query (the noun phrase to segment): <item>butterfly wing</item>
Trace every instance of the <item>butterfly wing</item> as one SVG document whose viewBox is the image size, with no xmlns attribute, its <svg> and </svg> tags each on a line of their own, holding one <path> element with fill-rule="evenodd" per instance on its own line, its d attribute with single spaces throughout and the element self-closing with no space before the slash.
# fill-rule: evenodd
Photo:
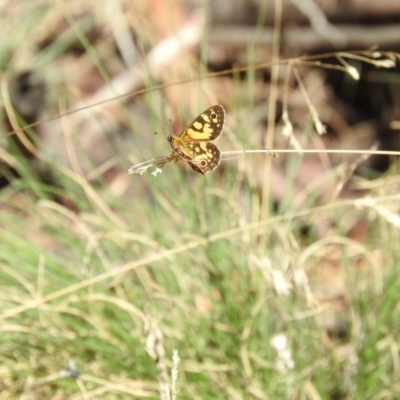
<svg viewBox="0 0 400 400">
<path fill-rule="evenodd" d="M 197 172 L 204 174 L 213 170 L 217 168 L 220 162 L 220 151 L 217 146 L 210 142 L 203 143 L 199 142 L 194 144 L 194 152 L 196 153 L 196 157 L 192 160 L 188 162 L 192 169 Z"/>
<path fill-rule="evenodd" d="M 210 141 L 214 140 L 219 137 L 223 129 L 225 117 L 225 113 L 224 108 L 220 105 L 215 105 L 206 110 L 202 113 L 189 125 L 187 129 L 182 132 L 178 137 L 178 138 L 184 142 L 201 141 Z"/>
</svg>

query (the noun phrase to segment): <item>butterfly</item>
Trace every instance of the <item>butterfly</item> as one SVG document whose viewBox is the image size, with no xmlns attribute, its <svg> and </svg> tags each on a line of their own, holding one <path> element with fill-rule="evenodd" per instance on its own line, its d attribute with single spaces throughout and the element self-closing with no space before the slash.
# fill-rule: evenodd
<svg viewBox="0 0 400 400">
<path fill-rule="evenodd" d="M 214 105 L 203 112 L 179 135 L 169 135 L 168 140 L 173 151 L 170 156 L 161 161 L 160 166 L 164 165 L 167 161 L 176 161 L 180 159 L 186 160 L 194 171 L 204 174 L 217 168 L 220 162 L 220 150 L 215 144 L 210 142 L 219 137 L 223 129 L 225 117 L 225 113 L 224 108 L 220 105 Z"/>
</svg>

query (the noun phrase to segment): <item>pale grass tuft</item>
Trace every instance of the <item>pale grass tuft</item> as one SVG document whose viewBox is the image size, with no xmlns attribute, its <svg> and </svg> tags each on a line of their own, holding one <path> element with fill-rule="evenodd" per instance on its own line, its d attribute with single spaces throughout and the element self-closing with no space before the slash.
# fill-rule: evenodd
<svg viewBox="0 0 400 400">
<path fill-rule="evenodd" d="M 398 55 L 394 53 L 386 52 L 380 53 L 382 52 L 370 52 L 365 55 L 361 55 L 356 53 L 346 53 L 344 52 L 336 54 L 337 58 L 345 68 L 345 71 L 348 72 L 346 68 L 350 65 L 342 58 L 344 57 L 366 63 L 374 66 L 378 68 L 392 68 L 396 66 L 396 58 Z M 379 60 L 375 59 L 381 57 L 386 57 L 385 59 Z"/>
<path fill-rule="evenodd" d="M 147 334 L 146 349 L 150 356 L 155 360 L 157 369 L 159 372 L 159 388 L 160 398 L 163 400 L 176 400 L 178 391 L 176 385 L 179 373 L 178 367 L 180 360 L 177 350 L 173 350 L 173 354 L 172 358 L 173 364 L 171 371 L 171 379 L 169 381 L 165 359 L 165 352 L 163 340 L 163 334 L 154 318 L 149 317 L 146 321 L 145 330 Z"/>
<path fill-rule="evenodd" d="M 367 197 L 362 199 L 357 200 L 355 203 L 358 208 L 369 208 L 375 210 L 379 215 L 396 228 L 400 229 L 400 216 L 394 213 L 386 207 L 377 204 L 376 200 L 371 197 Z"/>
<path fill-rule="evenodd" d="M 154 172 L 153 172 L 150 174 L 156 177 L 158 173 L 159 174 L 163 173 L 162 172 L 162 169 L 157 167 Z"/>
<path fill-rule="evenodd" d="M 179 372 L 178 367 L 180 360 L 178 353 L 178 351 L 174 349 L 173 352 L 173 356 L 172 358 L 173 362 L 173 366 L 171 372 L 171 382 L 172 400 L 176 400 L 178 391 L 176 387 L 176 383 L 178 378 Z"/>
<path fill-rule="evenodd" d="M 294 73 L 295 76 L 302 94 L 309 109 L 314 125 L 316 131 L 319 135 L 323 135 L 327 132 L 326 127 L 321 121 L 319 118 L 318 112 L 312 103 L 310 98 L 305 88 L 298 72 L 296 69 L 293 69 Z"/>
<path fill-rule="evenodd" d="M 156 367 L 159 373 L 159 387 L 161 399 L 168 399 L 168 397 L 163 397 L 169 392 L 168 383 L 168 377 L 167 370 L 165 362 L 165 352 L 163 340 L 163 334 L 161 330 L 158 326 L 158 324 L 154 318 L 148 317 L 146 320 L 145 328 L 145 332 L 147 333 L 146 345 L 146 349 L 149 355 L 154 359 L 156 363 Z"/>
<path fill-rule="evenodd" d="M 387 59 L 383 60 L 378 60 L 374 62 L 374 65 L 378 67 L 385 68 L 394 68 L 396 64 L 393 60 Z"/>
<path fill-rule="evenodd" d="M 180 360 L 178 355 L 178 351 L 174 349 L 172 358 L 173 364 L 171 371 L 171 380 L 170 387 L 168 382 L 160 383 L 160 395 L 162 400 L 176 400 L 178 392 L 177 385 L 176 385 L 179 373 L 178 367 Z"/>
<path fill-rule="evenodd" d="M 181 159 L 177 154 L 173 153 L 167 157 L 160 157 L 143 162 L 132 166 L 128 169 L 128 174 L 138 174 L 142 175 L 149 168 L 155 164 L 156 168 L 151 174 L 155 176 L 162 173 L 162 169 L 167 163 L 172 162 L 177 162 L 181 160 Z"/>
<path fill-rule="evenodd" d="M 169 385 L 167 384 L 160 384 L 160 396 L 161 400 L 169 400 L 171 399 L 171 395 Z"/>
<path fill-rule="evenodd" d="M 286 373 L 290 370 L 294 368 L 295 364 L 293 359 L 291 350 L 288 345 L 288 340 L 286 335 L 282 333 L 273 336 L 271 340 L 271 346 L 276 349 L 277 355 L 275 362 L 275 366 L 277 370 L 281 373 Z"/>
<path fill-rule="evenodd" d="M 307 303 L 310 307 L 315 306 L 317 305 L 317 301 L 315 300 L 314 296 L 310 287 L 308 278 L 304 270 L 302 269 L 296 268 L 293 272 L 293 280 L 296 286 L 303 289 L 306 296 Z"/>
<path fill-rule="evenodd" d="M 275 269 L 272 267 L 270 259 L 266 257 L 260 258 L 254 255 L 250 255 L 250 259 L 258 268 L 262 273 L 264 277 L 267 282 L 272 284 L 277 294 L 281 296 L 288 296 L 291 291 L 293 286 L 286 278 L 282 270 Z"/>
<path fill-rule="evenodd" d="M 287 138 L 289 138 L 292 136 L 293 132 L 293 126 L 289 120 L 287 111 L 284 111 L 282 115 L 283 128 L 282 129 L 282 135 Z"/>
<path fill-rule="evenodd" d="M 355 80 L 358 81 L 360 79 L 360 75 L 357 69 L 354 67 L 350 65 L 349 64 L 346 68 L 346 70 L 351 77 Z"/>
<path fill-rule="evenodd" d="M 320 120 L 317 112 L 311 114 L 314 124 L 315 129 L 319 135 L 323 135 L 327 133 L 326 125 L 323 124 Z"/>
<path fill-rule="evenodd" d="M 145 173 L 150 166 L 138 168 L 136 170 L 132 165 L 128 171 L 128 174 L 136 174 L 143 175 L 143 173 Z"/>
<path fill-rule="evenodd" d="M 357 81 L 360 79 L 360 75 L 358 70 L 353 66 L 351 65 L 346 61 L 343 58 L 339 53 L 337 56 L 337 58 L 344 67 L 346 72 L 355 80 Z"/>
<path fill-rule="evenodd" d="M 136 174 L 143 175 L 147 170 L 149 168 L 152 166 L 153 166 L 153 160 L 151 160 L 131 166 L 130 167 L 128 170 L 128 174 Z"/>
<path fill-rule="evenodd" d="M 59 373 L 60 377 L 71 377 L 77 379 L 78 379 L 80 374 L 79 373 L 76 367 L 75 361 L 71 359 L 68 363 L 68 367 L 67 368 L 60 371 Z"/>
<path fill-rule="evenodd" d="M 289 80 L 290 75 L 292 67 L 289 63 L 285 79 L 285 89 L 283 95 L 283 101 L 282 122 L 283 126 L 282 131 L 282 135 L 286 138 L 288 138 L 291 146 L 296 149 L 300 152 L 302 151 L 302 146 L 297 140 L 293 133 L 293 126 L 289 118 L 288 107 Z M 275 154 L 277 157 L 276 153 Z"/>
<path fill-rule="evenodd" d="M 131 166 L 128 170 L 128 174 L 136 174 L 143 175 L 148 169 L 154 165 L 152 161 L 154 160 L 150 160 L 145 162 Z M 162 169 L 158 166 L 156 166 L 156 168 L 151 174 L 151 175 L 156 176 L 162 173 Z"/>
<path fill-rule="evenodd" d="M 382 53 L 378 51 L 373 51 L 371 54 L 371 58 L 378 58 L 382 57 Z"/>
</svg>

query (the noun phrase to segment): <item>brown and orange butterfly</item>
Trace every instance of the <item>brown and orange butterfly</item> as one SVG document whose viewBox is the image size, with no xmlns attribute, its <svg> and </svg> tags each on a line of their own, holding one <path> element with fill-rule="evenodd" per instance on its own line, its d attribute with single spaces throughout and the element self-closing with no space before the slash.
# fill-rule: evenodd
<svg viewBox="0 0 400 400">
<path fill-rule="evenodd" d="M 214 105 L 203 112 L 178 136 L 169 135 L 168 140 L 173 151 L 170 156 L 161 160 L 158 164 L 160 168 L 167 162 L 182 159 L 186 160 L 194 171 L 204 174 L 217 168 L 220 162 L 220 150 L 215 144 L 210 142 L 219 137 L 223 129 L 225 117 L 225 113 L 224 108 L 220 105 Z"/>
</svg>

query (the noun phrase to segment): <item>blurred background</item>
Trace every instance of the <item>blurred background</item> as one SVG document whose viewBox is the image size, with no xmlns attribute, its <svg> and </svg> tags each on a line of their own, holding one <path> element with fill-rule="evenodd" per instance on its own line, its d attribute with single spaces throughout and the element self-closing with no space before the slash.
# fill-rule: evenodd
<svg viewBox="0 0 400 400">
<path fill-rule="evenodd" d="M 298 399 L 400 398 L 398 326 L 399 310 L 399 195 L 398 156 L 400 149 L 399 49 L 400 5 L 393 1 L 247 0 L 40 1 L 5 0 L 0 3 L 0 315 L 0 398 L 25 398 Z M 155 159 L 172 154 L 166 137 L 180 134 L 203 110 L 220 103 L 226 110 L 225 128 L 216 143 L 223 153 L 220 167 L 204 176 L 193 171 L 184 160 L 167 164 L 155 175 Z M 131 176 L 128 167 L 147 162 L 146 168 Z"/>
</svg>

